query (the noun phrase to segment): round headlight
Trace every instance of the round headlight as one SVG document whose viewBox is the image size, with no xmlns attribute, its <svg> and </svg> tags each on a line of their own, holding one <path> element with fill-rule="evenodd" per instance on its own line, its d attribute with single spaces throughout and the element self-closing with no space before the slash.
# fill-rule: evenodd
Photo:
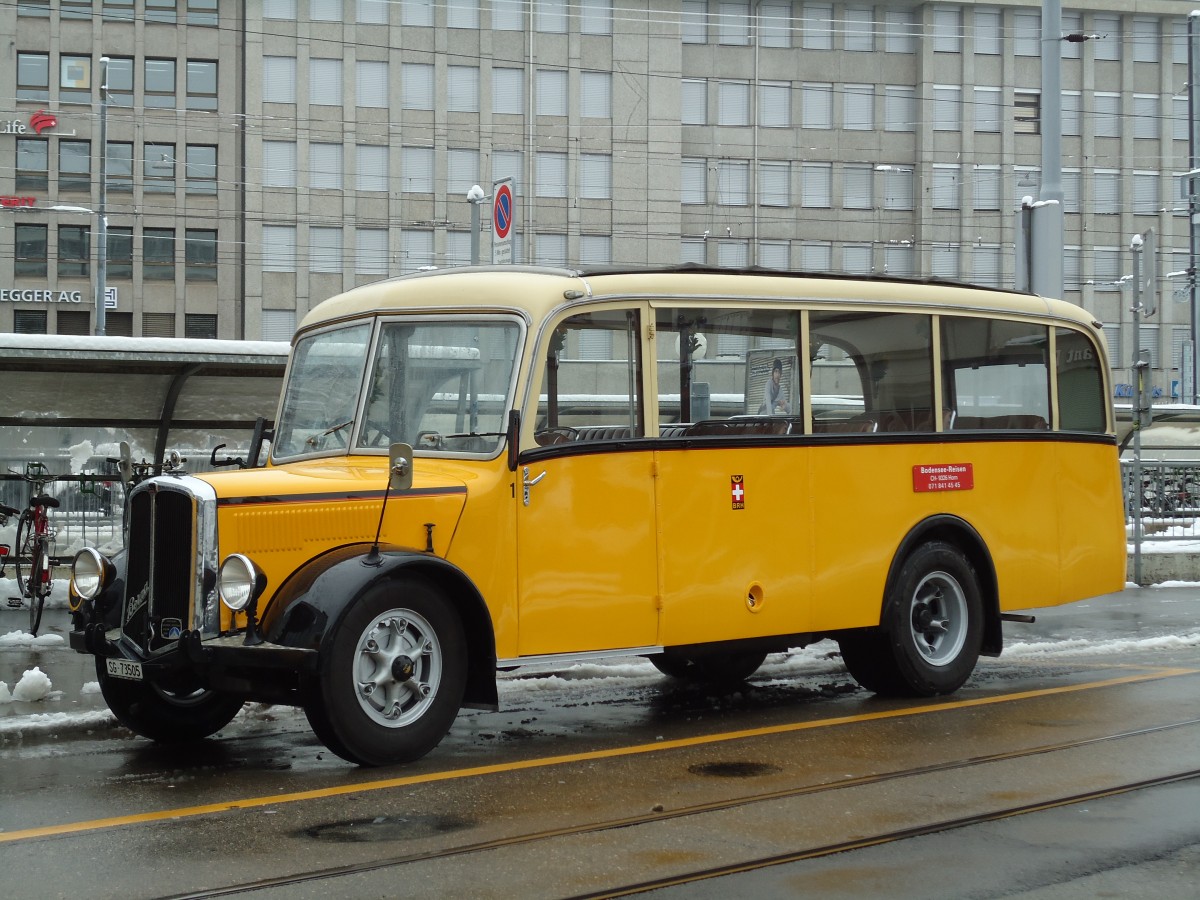
<svg viewBox="0 0 1200 900">
<path fill-rule="evenodd" d="M 221 601 L 233 611 L 240 611 L 248 607 L 255 596 L 256 588 L 261 577 L 259 570 L 248 558 L 240 554 L 232 554 L 222 562 L 218 578 L 218 589 Z"/>
<path fill-rule="evenodd" d="M 77 595 L 87 600 L 94 600 L 107 584 L 110 565 L 94 548 L 84 548 L 74 558 L 72 569 L 72 580 L 71 589 Z"/>
</svg>

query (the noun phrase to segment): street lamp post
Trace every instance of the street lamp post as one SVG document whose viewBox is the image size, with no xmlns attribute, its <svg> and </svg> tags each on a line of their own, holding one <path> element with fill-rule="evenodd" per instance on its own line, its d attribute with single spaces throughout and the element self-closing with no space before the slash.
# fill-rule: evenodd
<svg viewBox="0 0 1200 900">
<path fill-rule="evenodd" d="M 478 265 L 480 261 L 480 233 L 481 229 L 480 216 L 480 205 L 488 198 L 480 185 L 473 185 L 467 193 L 466 198 L 471 205 L 471 265 Z"/>
<path fill-rule="evenodd" d="M 95 300 L 96 313 L 94 334 L 100 336 L 106 335 L 106 318 L 107 234 L 106 198 L 107 176 L 107 81 L 109 57 L 101 57 L 102 74 L 100 88 L 99 197 L 97 216 L 97 272 Z"/>
</svg>

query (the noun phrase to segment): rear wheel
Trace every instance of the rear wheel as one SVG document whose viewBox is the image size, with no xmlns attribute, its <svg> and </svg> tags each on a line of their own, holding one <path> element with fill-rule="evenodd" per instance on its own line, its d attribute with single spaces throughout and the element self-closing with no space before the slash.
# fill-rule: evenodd
<svg viewBox="0 0 1200 900">
<path fill-rule="evenodd" d="M 976 572 L 963 554 L 951 544 L 935 540 L 918 548 L 905 560 L 893 584 L 879 629 L 844 635 L 840 640 L 843 659 L 853 677 L 865 688 L 884 695 L 932 696 L 954 692 L 971 676 L 980 653 L 983 629 L 983 605 Z"/>
<path fill-rule="evenodd" d="M 33 519 L 27 510 L 22 512 L 18 520 L 15 541 L 13 546 L 14 562 L 14 569 L 17 582 L 19 595 L 24 598 L 28 595 L 27 588 L 33 557 L 34 543 L 34 536 Z"/>
<path fill-rule="evenodd" d="M 138 682 L 115 678 L 108 675 L 104 658 L 96 657 L 96 671 L 102 694 L 111 711 L 122 724 L 139 735 L 161 743 L 179 744 L 200 740 L 214 734 L 230 722 L 245 703 L 239 696 L 218 693 L 200 688 L 184 680 L 157 682 Z"/>
<path fill-rule="evenodd" d="M 411 579 L 401 584 L 381 585 L 367 592 L 345 615 L 322 647 L 317 677 L 308 687 L 304 710 L 316 734 L 330 750 L 347 760 L 363 766 L 382 766 L 416 760 L 434 748 L 449 730 L 461 705 L 467 674 L 466 642 L 461 621 L 445 601 L 425 580 Z"/>
<path fill-rule="evenodd" d="M 36 637 L 42 616 L 45 599 L 50 591 L 50 577 L 49 562 L 42 543 L 36 541 L 28 577 L 28 586 L 30 634 Z"/>
</svg>

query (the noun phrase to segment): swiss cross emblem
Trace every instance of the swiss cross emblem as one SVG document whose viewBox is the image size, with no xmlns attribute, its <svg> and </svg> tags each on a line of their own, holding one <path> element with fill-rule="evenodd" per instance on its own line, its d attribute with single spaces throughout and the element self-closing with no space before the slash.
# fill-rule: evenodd
<svg viewBox="0 0 1200 900">
<path fill-rule="evenodd" d="M 732 509 L 737 510 L 745 509 L 745 490 L 742 475 L 733 475 L 731 478 L 731 489 Z"/>
</svg>

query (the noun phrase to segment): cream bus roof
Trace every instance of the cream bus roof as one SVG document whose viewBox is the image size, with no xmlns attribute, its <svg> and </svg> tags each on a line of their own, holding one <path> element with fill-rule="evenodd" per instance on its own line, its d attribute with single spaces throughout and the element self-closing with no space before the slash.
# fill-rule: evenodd
<svg viewBox="0 0 1200 900">
<path fill-rule="evenodd" d="M 330 321 L 393 310 L 445 309 L 511 309 L 526 312 L 535 323 L 562 304 L 600 298 L 720 300 L 792 300 L 845 302 L 878 301 L 909 307 L 958 307 L 1043 316 L 1048 314 L 1099 328 L 1092 315 L 1072 304 L 1027 294 L 931 280 L 717 269 L 689 266 L 649 269 L 597 269 L 575 270 L 541 267 L 507 266 L 480 266 L 431 270 L 364 285 L 324 301 L 306 315 L 299 330 Z"/>
</svg>

